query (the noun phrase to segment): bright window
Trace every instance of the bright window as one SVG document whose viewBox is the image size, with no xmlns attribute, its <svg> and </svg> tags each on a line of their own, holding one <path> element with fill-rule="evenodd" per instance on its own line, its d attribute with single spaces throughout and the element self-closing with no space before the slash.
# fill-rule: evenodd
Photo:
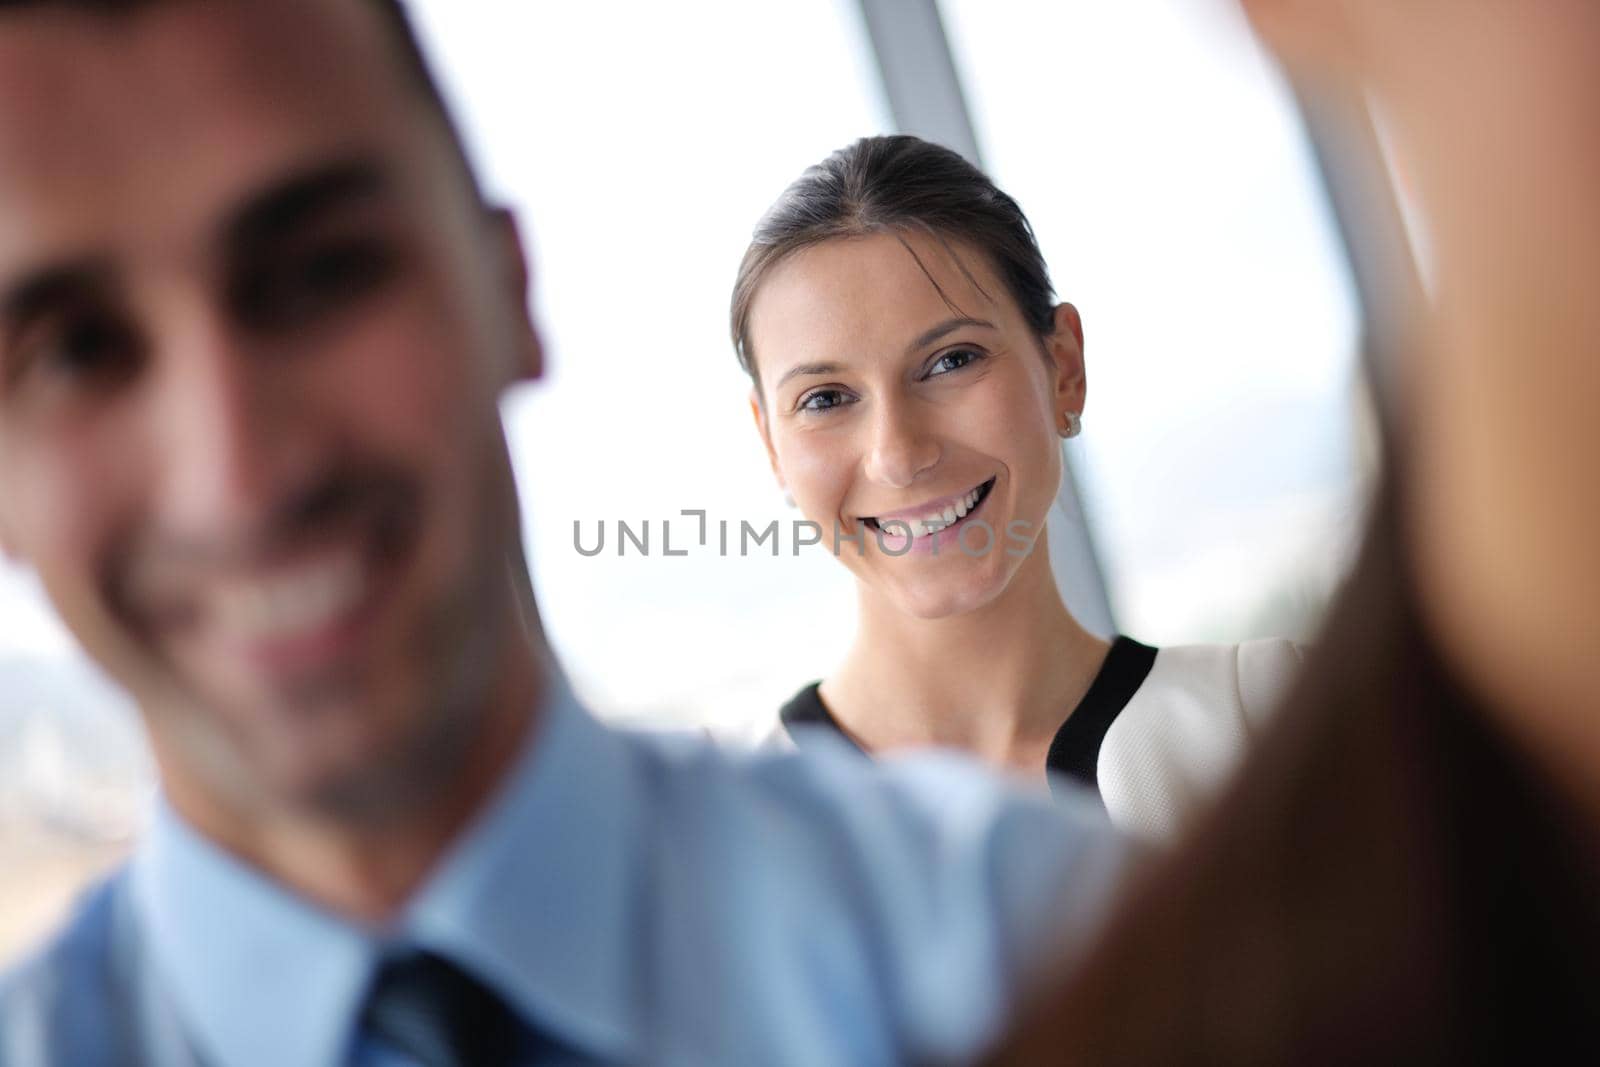
<svg viewBox="0 0 1600 1067">
<path fill-rule="evenodd" d="M 1018 0 L 943 0 L 941 7 L 987 167 L 1033 221 L 1059 293 L 1084 314 L 1089 385 L 1084 434 L 1072 450 L 1120 628 L 1146 641 L 1169 643 L 1287 632 L 1307 637 L 1344 562 L 1360 514 L 1358 312 L 1338 241 L 1292 101 L 1231 5 L 1193 0 L 1070 0 L 1045 5 Z"/>
</svg>

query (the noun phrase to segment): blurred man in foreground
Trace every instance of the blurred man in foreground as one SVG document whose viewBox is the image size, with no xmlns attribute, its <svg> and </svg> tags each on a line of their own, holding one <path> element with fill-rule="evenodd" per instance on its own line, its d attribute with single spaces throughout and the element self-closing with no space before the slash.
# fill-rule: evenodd
<svg viewBox="0 0 1600 1067">
<path fill-rule="evenodd" d="M 952 761 L 874 770 L 847 756 L 734 763 L 708 749 L 652 742 L 604 730 L 576 705 L 548 654 L 524 589 L 514 487 L 495 400 L 505 387 L 539 374 L 540 346 L 526 313 L 523 257 L 509 217 L 485 206 L 397 5 L 380 0 L 0 0 L 0 547 L 34 569 L 81 644 L 138 700 L 160 769 L 163 798 L 134 861 L 89 897 L 65 935 L 0 985 L 0 1062 L 24 1064 L 648 1063 L 878 1063 L 965 1055 L 984 1039 L 1029 965 L 1066 932 L 1061 893 L 1088 905 L 1108 884 L 1116 853 L 1097 817 L 1011 796 Z"/>
</svg>

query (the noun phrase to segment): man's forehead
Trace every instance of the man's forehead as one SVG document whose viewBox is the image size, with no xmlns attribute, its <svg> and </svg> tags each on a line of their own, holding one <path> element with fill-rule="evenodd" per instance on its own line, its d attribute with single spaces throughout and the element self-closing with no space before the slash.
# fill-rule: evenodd
<svg viewBox="0 0 1600 1067">
<path fill-rule="evenodd" d="M 10 257 L 56 243 L 78 243 L 146 225 L 169 226 L 176 211 L 193 220 L 228 207 L 225 201 L 315 157 L 401 138 L 415 116 L 383 30 L 361 0 L 159 0 L 125 16 L 51 10 L 0 15 L 0 271 Z"/>
<path fill-rule="evenodd" d="M 78 83 L 125 82 L 142 67 L 176 74 L 176 80 L 199 80 L 233 72 L 241 82 L 281 79 L 286 71 L 320 82 L 339 75 L 344 68 L 361 67 L 358 78 L 371 78 L 376 68 L 391 65 L 393 36 L 380 18 L 373 0 L 155 0 L 123 6 L 55 0 L 39 0 L 18 5 L 0 4 L 0 83 L 11 92 L 22 92 L 60 68 L 62 59 L 92 56 L 99 61 L 94 68 L 78 67 L 70 71 Z"/>
</svg>

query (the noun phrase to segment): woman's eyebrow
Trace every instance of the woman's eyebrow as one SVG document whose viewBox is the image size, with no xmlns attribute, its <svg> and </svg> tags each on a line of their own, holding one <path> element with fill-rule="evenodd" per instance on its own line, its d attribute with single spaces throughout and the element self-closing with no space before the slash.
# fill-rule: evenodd
<svg viewBox="0 0 1600 1067">
<path fill-rule="evenodd" d="M 907 346 L 907 354 L 910 355 L 932 344 L 950 333 L 965 327 L 978 327 L 992 330 L 996 328 L 989 321 L 968 317 L 958 317 L 944 321 L 921 334 Z"/>
<path fill-rule="evenodd" d="M 842 369 L 840 364 L 828 362 L 814 362 L 798 364 L 792 367 L 783 374 L 773 386 L 775 390 L 792 378 L 799 376 L 822 375 L 836 373 Z"/>
</svg>

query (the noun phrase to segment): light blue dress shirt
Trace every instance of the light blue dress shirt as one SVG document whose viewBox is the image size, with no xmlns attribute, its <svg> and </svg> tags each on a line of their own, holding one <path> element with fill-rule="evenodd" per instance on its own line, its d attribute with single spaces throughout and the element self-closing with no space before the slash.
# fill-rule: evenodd
<svg viewBox="0 0 1600 1067">
<path fill-rule="evenodd" d="M 92 894 L 60 939 L 0 983 L 0 1062 L 7 1067 L 141 1063 L 227 1067 L 372 1067 L 403 1062 L 356 1031 L 362 1001 L 384 952 L 420 947 L 444 955 L 498 992 L 529 1024 L 592 1063 L 854 1067 L 967 1057 L 992 1038 L 1022 980 L 1086 927 L 1114 884 L 1123 853 L 1096 804 L 1017 792 L 953 755 L 870 763 L 849 751 L 732 755 L 700 741 L 613 731 L 596 722 L 558 685 L 529 743 L 497 795 L 390 928 L 365 929 L 309 903 L 209 842 L 162 805 L 131 864 Z"/>
</svg>

